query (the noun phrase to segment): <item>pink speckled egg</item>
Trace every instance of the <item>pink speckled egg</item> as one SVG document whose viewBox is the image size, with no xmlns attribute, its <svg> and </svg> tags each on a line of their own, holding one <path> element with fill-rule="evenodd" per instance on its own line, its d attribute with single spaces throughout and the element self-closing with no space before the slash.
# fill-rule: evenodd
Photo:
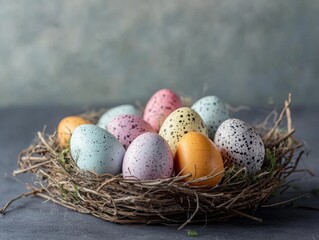
<svg viewBox="0 0 319 240">
<path fill-rule="evenodd" d="M 169 114 L 175 110 L 181 107 L 182 107 L 182 102 L 179 96 L 171 90 L 167 89 L 164 89 L 157 91 L 150 99 L 145 107 L 143 119 L 147 122 L 158 132 L 162 124 Z"/>
<path fill-rule="evenodd" d="M 108 124 L 107 128 L 108 132 L 109 132 L 118 139 L 121 144 L 127 149 L 134 139 L 143 133 L 148 132 L 155 132 L 155 130 L 146 122 L 140 117 L 135 115 L 121 115 L 117 117 L 116 117 Z"/>
<path fill-rule="evenodd" d="M 122 167 L 123 177 L 127 179 L 149 180 L 153 180 L 171 177 L 173 173 L 173 169 L 174 163 L 172 153 L 169 146 L 165 140 L 165 139 L 156 133 L 152 133 L 148 132 L 140 135 L 134 140 L 127 150 L 126 154 L 125 154 Z"/>
</svg>

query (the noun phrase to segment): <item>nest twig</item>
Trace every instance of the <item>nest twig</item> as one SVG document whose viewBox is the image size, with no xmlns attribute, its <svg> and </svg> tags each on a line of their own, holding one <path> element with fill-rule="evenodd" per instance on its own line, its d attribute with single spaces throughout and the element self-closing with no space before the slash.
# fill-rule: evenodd
<svg viewBox="0 0 319 240">
<path fill-rule="evenodd" d="M 70 155 L 69 149 L 61 149 L 54 135 L 47 135 L 43 132 L 38 132 L 36 142 L 19 154 L 19 169 L 14 171 L 14 175 L 22 173 L 29 172 L 37 176 L 37 182 L 28 186 L 32 191 L 20 196 L 24 197 L 33 194 L 79 212 L 90 214 L 107 221 L 125 224 L 132 223 L 138 223 L 151 224 L 155 223 L 172 224 L 181 224 L 181 228 L 191 222 L 223 221 L 236 216 L 242 216 L 258 221 L 263 221 L 253 215 L 254 211 L 265 203 L 274 192 L 285 185 L 285 181 L 296 169 L 299 161 L 303 154 L 302 144 L 293 137 L 294 130 L 291 124 L 291 115 L 289 107 L 291 102 L 290 95 L 282 111 L 274 121 L 273 127 L 269 127 L 269 118 L 262 124 L 255 127 L 262 136 L 266 150 L 265 160 L 261 170 L 256 175 L 248 175 L 245 169 L 227 168 L 224 177 L 219 185 L 213 188 L 191 186 L 188 182 L 180 181 L 190 176 L 175 176 L 171 178 L 151 181 L 124 180 L 121 175 L 116 176 L 108 175 L 98 175 L 93 172 L 79 170 Z M 97 120 L 100 113 L 91 112 L 83 116 L 93 121 Z M 286 129 L 281 128 L 284 119 L 286 119 Z M 5 211 L 11 201 L 0 213 Z"/>
</svg>

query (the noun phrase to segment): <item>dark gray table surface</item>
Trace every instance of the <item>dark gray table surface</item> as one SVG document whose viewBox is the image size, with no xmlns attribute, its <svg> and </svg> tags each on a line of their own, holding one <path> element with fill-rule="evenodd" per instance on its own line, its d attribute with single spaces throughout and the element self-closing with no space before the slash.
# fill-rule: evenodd
<svg viewBox="0 0 319 240">
<path fill-rule="evenodd" d="M 256 216 L 263 218 L 264 222 L 259 223 L 246 219 L 237 219 L 220 223 L 211 223 L 207 225 L 189 225 L 180 230 L 173 226 L 124 225 L 112 224 L 88 215 L 81 214 L 61 207 L 51 202 L 44 202 L 41 198 L 33 197 L 23 199 L 11 205 L 6 214 L 0 217 L 0 239 L 166 239 L 188 239 L 187 229 L 196 230 L 199 235 L 198 239 L 309 239 L 314 240 L 319 238 L 319 211 L 305 207 L 319 208 L 319 198 L 315 193 L 306 198 L 299 200 L 299 207 L 287 206 L 276 208 L 258 210 Z M 81 112 L 81 108 L 67 108 L 57 107 L 37 108 L 10 108 L 0 110 L 0 206 L 4 205 L 9 199 L 25 191 L 24 183 L 32 181 L 32 176 L 27 174 L 15 177 L 10 173 L 17 168 L 17 156 L 20 150 L 28 146 L 38 130 L 42 129 L 45 124 L 49 132 L 53 131 L 60 119 L 64 116 Z M 299 181 L 295 183 L 295 188 L 282 197 L 283 200 L 319 187 L 319 162 L 317 158 L 319 154 L 319 127 L 319 108 L 299 107 L 293 109 L 293 125 L 297 130 L 296 135 L 305 141 L 307 148 L 311 149 L 311 153 L 303 159 L 300 167 L 309 169 L 316 175 L 312 177 L 302 174 Z M 268 110 L 252 110 L 248 112 L 242 112 L 237 116 L 250 122 L 261 120 L 266 114 Z"/>
</svg>

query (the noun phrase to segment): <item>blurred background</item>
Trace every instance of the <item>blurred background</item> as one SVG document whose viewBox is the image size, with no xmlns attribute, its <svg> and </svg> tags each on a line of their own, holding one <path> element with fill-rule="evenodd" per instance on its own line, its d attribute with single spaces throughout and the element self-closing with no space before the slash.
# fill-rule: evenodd
<svg viewBox="0 0 319 240">
<path fill-rule="evenodd" d="M 281 103 L 291 91 L 295 105 L 317 105 L 319 101 L 319 19 L 319 1 L 315 0 L 238 0 L 176 1 L 168 0 L 160 1 L 136 0 L 120 1 L 94 0 L 90 1 L 82 0 L 67 1 L 61 0 L 50 1 L 44 0 L 0 0 L 0 107 L 45 105 L 43 106 L 62 106 L 127 103 L 136 100 L 145 101 L 159 88 L 171 88 L 179 93 L 196 98 L 206 94 L 214 94 L 231 103 L 255 106 L 276 102 Z"/>
</svg>

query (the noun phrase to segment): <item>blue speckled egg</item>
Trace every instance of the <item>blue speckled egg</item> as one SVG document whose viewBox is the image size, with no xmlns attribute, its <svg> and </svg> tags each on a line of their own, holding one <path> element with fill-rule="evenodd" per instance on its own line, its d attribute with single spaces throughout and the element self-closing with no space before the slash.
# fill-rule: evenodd
<svg viewBox="0 0 319 240">
<path fill-rule="evenodd" d="M 83 170 L 87 170 L 94 171 L 99 174 L 103 174 L 107 173 L 115 175 L 120 174 L 122 169 L 122 163 L 125 152 L 125 150 L 121 143 L 112 135 L 105 130 L 97 126 L 88 124 L 84 124 L 76 128 L 73 133 L 70 140 L 70 150 L 72 158 L 75 160 L 79 168 Z"/>
<path fill-rule="evenodd" d="M 193 104 L 191 108 L 197 112 L 200 116 L 204 122 L 208 130 L 208 134 L 209 138 L 213 140 L 216 132 L 221 123 L 230 118 L 228 110 L 225 105 L 218 97 L 214 96 L 207 96 L 205 97 L 200 99 L 196 102 Z"/>
<path fill-rule="evenodd" d="M 261 138 L 254 128 L 242 121 L 238 119 L 228 119 L 221 124 L 217 131 L 215 135 L 214 142 L 220 151 L 223 159 L 226 165 L 235 165 L 239 167 L 245 167 L 249 173 L 255 173 L 261 169 L 264 159 L 265 154 L 265 150 L 263 142 Z"/>
<path fill-rule="evenodd" d="M 107 127 L 111 120 L 118 116 L 123 115 L 135 115 L 141 117 L 142 117 L 142 112 L 136 107 L 132 105 L 121 105 L 110 109 L 101 116 L 97 124 L 97 126 L 101 127 L 102 128 L 107 129 Z"/>
<path fill-rule="evenodd" d="M 173 173 L 173 167 L 174 165 L 172 153 L 169 146 L 165 140 L 165 139 L 156 133 L 147 132 L 149 133 L 144 133 L 137 137 L 128 148 L 123 161 L 123 177 L 130 179 L 149 180 L 153 180 L 171 177 Z"/>
</svg>

